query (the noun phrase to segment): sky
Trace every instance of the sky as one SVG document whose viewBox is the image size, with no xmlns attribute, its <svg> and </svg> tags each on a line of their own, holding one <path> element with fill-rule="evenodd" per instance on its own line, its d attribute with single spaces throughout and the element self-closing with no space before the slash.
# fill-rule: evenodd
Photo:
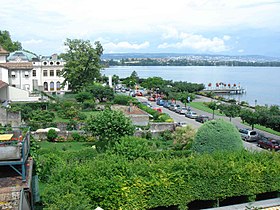
<svg viewBox="0 0 280 210">
<path fill-rule="evenodd" d="M 67 38 L 89 40 L 94 44 L 95 41 L 100 41 L 104 49 L 104 53 L 179 53 L 202 54 L 243 55 L 260 55 L 280 57 L 280 0 L 158 0 L 44 0 L 0 0 L 0 30 L 9 30 L 12 40 L 21 42 L 24 49 L 29 50 L 39 55 L 50 55 L 54 53 L 60 53 L 65 51 L 64 43 Z"/>
</svg>

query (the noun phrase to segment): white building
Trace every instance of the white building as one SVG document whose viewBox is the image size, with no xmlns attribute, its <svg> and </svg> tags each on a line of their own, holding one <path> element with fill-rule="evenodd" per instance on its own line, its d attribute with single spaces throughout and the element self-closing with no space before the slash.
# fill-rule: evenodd
<svg viewBox="0 0 280 210">
<path fill-rule="evenodd" d="M 62 59 L 58 59 L 57 54 L 47 57 L 39 57 L 31 53 L 23 51 L 17 51 L 10 54 L 6 51 L 0 46 L 0 100 L 23 101 L 36 101 L 40 99 L 39 95 L 37 97 L 32 94 L 38 90 L 43 91 L 49 93 L 62 94 L 68 91 L 68 85 L 67 83 L 63 89 L 61 85 L 64 80 L 64 78 L 60 76 L 65 63 Z"/>
</svg>

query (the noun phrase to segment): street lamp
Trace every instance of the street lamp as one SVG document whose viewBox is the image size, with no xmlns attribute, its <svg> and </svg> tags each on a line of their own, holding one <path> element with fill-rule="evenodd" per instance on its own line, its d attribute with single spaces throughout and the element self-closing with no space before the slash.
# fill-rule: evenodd
<svg viewBox="0 0 280 210">
<path fill-rule="evenodd" d="M 257 99 L 255 99 L 255 108 L 257 104 Z"/>
</svg>

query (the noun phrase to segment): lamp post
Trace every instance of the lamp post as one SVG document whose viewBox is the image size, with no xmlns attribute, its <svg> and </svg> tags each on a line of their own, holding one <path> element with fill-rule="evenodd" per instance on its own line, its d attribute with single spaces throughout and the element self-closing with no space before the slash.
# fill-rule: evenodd
<svg viewBox="0 0 280 210">
<path fill-rule="evenodd" d="M 255 99 L 255 108 L 257 104 L 257 99 Z"/>
</svg>

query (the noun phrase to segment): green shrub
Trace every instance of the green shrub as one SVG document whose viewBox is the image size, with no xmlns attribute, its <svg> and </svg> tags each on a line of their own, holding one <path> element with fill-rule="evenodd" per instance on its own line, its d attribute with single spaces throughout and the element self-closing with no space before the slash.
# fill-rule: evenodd
<svg viewBox="0 0 280 210">
<path fill-rule="evenodd" d="M 221 119 L 217 119 L 219 120 L 215 120 L 209 121 L 203 124 L 198 130 L 194 139 L 193 145 L 192 146 L 192 150 L 196 152 L 202 153 L 206 152 L 211 153 L 211 152 L 223 150 L 224 151 L 239 151 L 243 149 L 243 145 L 240 134 L 234 125 Z"/>
<path fill-rule="evenodd" d="M 54 142 L 55 140 L 58 136 L 57 131 L 54 129 L 50 129 L 47 133 L 47 140 L 51 142 Z"/>
<path fill-rule="evenodd" d="M 71 135 L 71 136 L 73 139 L 73 141 L 81 142 L 85 142 L 86 141 L 86 137 L 82 135 L 81 135 L 77 132 L 73 132 Z"/>
<path fill-rule="evenodd" d="M 132 102 L 132 98 L 131 96 L 127 96 L 122 94 L 116 94 L 114 98 L 114 104 L 125 105 L 129 105 L 130 103 L 131 100 Z"/>
</svg>

